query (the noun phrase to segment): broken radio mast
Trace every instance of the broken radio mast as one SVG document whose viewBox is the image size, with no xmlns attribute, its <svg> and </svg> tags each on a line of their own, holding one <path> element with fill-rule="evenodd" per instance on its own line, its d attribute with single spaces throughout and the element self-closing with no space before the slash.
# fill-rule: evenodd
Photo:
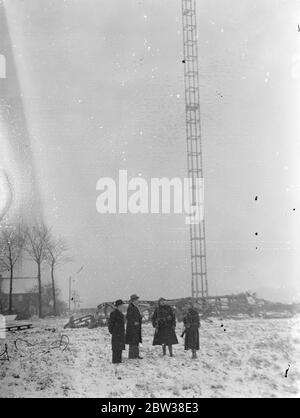
<svg viewBox="0 0 300 418">
<path fill-rule="evenodd" d="M 192 278 L 191 277 L 192 297 L 197 299 L 201 297 L 208 297 L 208 292 L 205 236 L 205 230 L 203 193 L 197 192 L 200 183 L 203 189 L 203 170 L 202 155 L 201 132 L 200 107 L 199 85 L 198 64 L 197 22 L 196 19 L 196 0 L 182 0 L 183 49 L 184 56 L 183 60 L 184 68 L 185 96 L 186 124 L 187 152 L 188 176 L 190 179 L 192 207 L 198 205 L 198 210 L 201 215 L 198 223 L 190 223 L 191 270 Z"/>
</svg>

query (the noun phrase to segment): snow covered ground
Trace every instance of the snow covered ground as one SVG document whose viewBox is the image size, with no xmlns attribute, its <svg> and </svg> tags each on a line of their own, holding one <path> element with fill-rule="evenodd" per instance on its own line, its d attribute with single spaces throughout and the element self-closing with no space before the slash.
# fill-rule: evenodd
<svg viewBox="0 0 300 418">
<path fill-rule="evenodd" d="M 300 316 L 290 319 L 265 320 L 261 319 L 225 320 L 223 328 L 219 319 L 203 321 L 200 334 L 201 338 L 201 349 L 198 360 L 190 360 L 191 353 L 184 351 L 180 335 L 182 326 L 178 323 L 177 332 L 179 343 L 174 349 L 175 358 L 162 357 L 160 347 L 152 347 L 153 328 L 148 324 L 143 327 L 144 340 L 141 352 L 143 360 L 128 360 L 126 352 L 124 364 L 118 365 L 111 365 L 110 337 L 107 328 L 62 330 L 66 320 L 56 319 L 36 320 L 31 330 L 7 334 L 7 339 L 10 361 L 0 361 L 0 397 L 239 397 L 299 397 L 300 389 Z M 60 333 L 67 334 L 70 340 L 69 348 L 65 351 L 55 348 L 47 352 L 50 343 L 58 339 Z M 38 345 L 31 347 L 22 341 L 18 341 L 19 352 L 14 348 L 14 341 L 17 337 Z M 0 341 L 0 353 L 4 350 L 5 339 Z M 285 372 L 289 363 L 290 368 L 286 379 Z"/>
</svg>

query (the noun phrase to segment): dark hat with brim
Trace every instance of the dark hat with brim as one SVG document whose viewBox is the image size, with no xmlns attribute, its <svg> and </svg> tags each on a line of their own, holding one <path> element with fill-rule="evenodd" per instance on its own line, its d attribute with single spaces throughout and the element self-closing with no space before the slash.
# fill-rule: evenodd
<svg viewBox="0 0 300 418">
<path fill-rule="evenodd" d="M 139 298 L 139 296 L 135 294 L 134 294 L 130 296 L 130 300 L 132 301 L 140 299 Z"/>
<path fill-rule="evenodd" d="M 116 300 L 115 305 L 117 307 L 125 304 L 124 303 L 121 299 L 117 299 L 119 300 Z"/>
</svg>

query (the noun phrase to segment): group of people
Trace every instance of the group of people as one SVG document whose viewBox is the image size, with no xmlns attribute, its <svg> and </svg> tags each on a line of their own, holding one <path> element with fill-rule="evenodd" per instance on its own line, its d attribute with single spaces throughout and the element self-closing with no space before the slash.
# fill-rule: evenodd
<svg viewBox="0 0 300 418">
<path fill-rule="evenodd" d="M 111 312 L 108 323 L 108 327 L 109 331 L 112 336 L 112 363 L 122 363 L 122 353 L 125 348 L 126 344 L 129 345 L 129 359 L 142 359 L 139 350 L 139 344 L 142 343 L 142 316 L 138 307 L 139 301 L 139 297 L 135 294 L 130 297 L 130 302 L 125 317 L 124 313 L 124 302 L 119 298 L 115 303 L 115 309 Z M 166 355 L 167 346 L 170 357 L 174 356 L 172 346 L 179 343 L 175 332 L 176 324 L 176 318 L 172 307 L 168 305 L 164 298 L 160 298 L 152 318 L 152 324 L 155 330 L 153 341 L 153 345 L 161 345 L 163 354 Z M 200 321 L 199 314 L 192 302 L 191 302 L 183 319 L 184 329 L 181 336 L 184 337 L 184 346 L 185 350 L 192 350 L 192 358 L 197 358 L 197 350 L 199 350 L 199 333 Z M 125 325 L 125 319 L 126 317 L 126 328 Z"/>
</svg>

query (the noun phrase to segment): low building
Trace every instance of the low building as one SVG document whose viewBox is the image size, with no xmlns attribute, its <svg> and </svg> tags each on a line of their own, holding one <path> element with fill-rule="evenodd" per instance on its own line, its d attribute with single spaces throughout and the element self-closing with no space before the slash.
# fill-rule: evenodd
<svg viewBox="0 0 300 418">
<path fill-rule="evenodd" d="M 12 301 L 13 313 L 17 314 L 19 319 L 24 319 L 28 318 L 33 315 L 37 314 L 38 310 L 38 302 L 37 281 L 37 277 L 14 277 L 13 282 Z M 9 299 L 10 279 L 6 277 L 0 277 L 0 313 L 7 313 L 9 306 Z"/>
</svg>

